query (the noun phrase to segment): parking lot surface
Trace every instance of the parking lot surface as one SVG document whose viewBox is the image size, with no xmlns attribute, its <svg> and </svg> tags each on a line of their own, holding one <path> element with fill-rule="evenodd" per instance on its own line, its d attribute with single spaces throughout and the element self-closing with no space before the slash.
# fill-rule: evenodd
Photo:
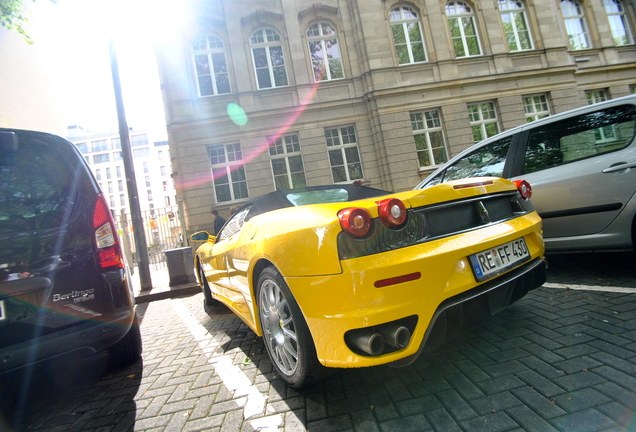
<svg viewBox="0 0 636 432">
<path fill-rule="evenodd" d="M 548 283 L 496 316 L 468 323 L 456 338 L 404 368 L 382 367 L 332 370 L 324 381 L 306 390 L 291 390 L 274 372 L 261 340 L 223 305 L 204 309 L 202 294 L 145 303 L 138 305 L 144 348 L 143 360 L 125 369 L 114 371 L 100 368 L 105 362 L 94 359 L 63 367 L 63 374 L 40 374 L 28 395 L 5 406 L 5 429 L 19 431 L 256 431 L 493 431 L 636 431 L 636 253 L 551 255 Z"/>
</svg>

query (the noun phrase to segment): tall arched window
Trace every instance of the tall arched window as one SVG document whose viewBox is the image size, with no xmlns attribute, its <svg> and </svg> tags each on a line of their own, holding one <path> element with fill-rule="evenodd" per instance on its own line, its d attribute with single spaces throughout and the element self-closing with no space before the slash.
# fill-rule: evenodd
<svg viewBox="0 0 636 432">
<path fill-rule="evenodd" d="M 227 65 L 223 43 L 221 39 L 215 36 L 210 35 L 198 37 L 192 44 L 192 48 L 196 74 L 199 96 L 207 96 L 227 93 L 231 92 Z"/>
<path fill-rule="evenodd" d="M 586 22 L 582 5 L 576 0 L 561 0 L 561 9 L 569 41 L 569 45 L 572 50 L 578 50 L 590 48 L 590 44 Z"/>
<path fill-rule="evenodd" d="M 260 89 L 284 86 L 288 86 L 283 50 L 280 35 L 275 31 L 271 29 L 258 29 L 252 35 L 250 39 L 250 44 L 258 87 Z"/>
<path fill-rule="evenodd" d="M 471 8 L 465 3 L 461 1 L 449 1 L 446 5 L 446 13 L 456 57 L 463 57 L 481 55 L 481 49 L 474 16 Z"/>
<path fill-rule="evenodd" d="M 508 45 L 510 51 L 517 51 L 533 49 L 532 41 L 526 14 L 525 6 L 522 0 L 500 0 L 498 1 L 502 21 Z"/>
<path fill-rule="evenodd" d="M 626 14 L 623 5 L 622 0 L 604 0 L 604 5 L 607 14 L 615 46 L 631 44 L 633 43 L 633 37 L 628 23 Z"/>
<path fill-rule="evenodd" d="M 426 61 L 426 54 L 418 15 L 412 8 L 405 6 L 398 6 L 391 10 L 389 17 L 395 46 L 399 64 L 406 64 Z"/>
<path fill-rule="evenodd" d="M 315 82 L 344 78 L 344 72 L 340 48 L 338 41 L 337 32 L 333 26 L 325 22 L 311 24 L 307 31 L 309 50 Z"/>
</svg>

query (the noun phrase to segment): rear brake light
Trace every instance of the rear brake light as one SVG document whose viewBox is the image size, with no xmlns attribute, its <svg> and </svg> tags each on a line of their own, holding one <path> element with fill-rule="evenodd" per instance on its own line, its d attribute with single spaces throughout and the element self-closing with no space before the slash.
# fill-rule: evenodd
<svg viewBox="0 0 636 432">
<path fill-rule="evenodd" d="M 396 198 L 390 198 L 378 202 L 378 211 L 380 219 L 384 225 L 391 228 L 400 226 L 406 221 L 407 213 L 404 203 L 400 200 Z"/>
<path fill-rule="evenodd" d="M 101 268 L 116 267 L 123 268 L 123 260 L 113 220 L 103 195 L 98 194 L 93 214 L 93 227 L 95 231 L 95 243 L 97 260 Z"/>
<path fill-rule="evenodd" d="M 530 199 L 532 195 L 532 188 L 530 184 L 525 180 L 515 180 L 514 182 L 522 198 L 526 199 Z"/>
<path fill-rule="evenodd" d="M 357 238 L 363 237 L 369 233 L 371 226 L 371 219 L 369 214 L 365 209 L 359 208 L 346 208 L 338 212 L 338 217 L 343 231 L 352 237 Z"/>
</svg>

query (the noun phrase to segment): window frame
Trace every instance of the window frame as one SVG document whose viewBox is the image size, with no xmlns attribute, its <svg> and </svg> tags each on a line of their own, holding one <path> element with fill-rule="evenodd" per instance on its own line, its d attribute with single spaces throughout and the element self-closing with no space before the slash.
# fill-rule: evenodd
<svg viewBox="0 0 636 432">
<path fill-rule="evenodd" d="M 607 17 L 610 30 L 614 44 L 614 46 L 634 45 L 634 38 L 628 15 L 622 0 L 603 0 L 603 6 Z M 616 36 L 616 30 L 620 30 L 614 25 L 618 22 L 620 22 L 624 34 Z M 608 3 L 613 3 L 614 5 L 618 5 L 620 10 L 616 11 L 612 11 L 608 10 Z M 622 37 L 626 38 L 623 43 L 617 43 L 617 39 Z M 617 19 L 612 19 L 612 17 L 617 17 Z"/>
<path fill-rule="evenodd" d="M 588 105 L 596 103 L 605 101 L 610 99 L 607 89 L 594 89 L 585 91 L 586 100 Z"/>
<path fill-rule="evenodd" d="M 272 177 L 274 182 L 275 190 L 289 190 L 307 186 L 306 174 L 301 149 L 299 136 L 296 132 L 268 139 L 269 145 L 270 164 L 272 171 Z M 290 158 L 296 158 L 300 158 L 300 165 L 302 169 L 302 184 L 295 184 L 293 174 L 298 174 L 299 171 L 292 172 L 292 167 L 290 162 Z M 285 174 L 276 174 L 274 166 L 274 161 L 279 161 L 283 160 L 285 167 Z M 284 178 L 287 180 L 287 187 L 280 188 L 276 178 Z"/>
<path fill-rule="evenodd" d="M 412 6 L 398 4 L 392 7 L 389 13 L 389 20 L 397 62 L 400 65 L 414 64 L 428 62 L 428 55 L 420 15 Z M 408 25 L 413 24 L 417 25 L 420 41 L 411 41 Z M 422 46 L 422 54 L 424 58 L 421 60 L 416 60 L 413 51 L 413 46 L 419 42 Z M 408 61 L 404 62 L 400 62 L 400 51 L 397 45 L 405 45 L 408 56 Z M 401 27 L 405 39 L 404 43 L 398 43 L 395 37 L 395 27 Z M 405 18 L 405 9 L 407 9 L 415 18 Z M 394 13 L 397 11 L 399 15 L 399 19 L 393 19 Z"/>
<path fill-rule="evenodd" d="M 214 144 L 207 147 L 211 176 L 214 192 L 215 202 L 231 202 L 247 198 L 249 197 L 249 188 L 247 182 L 245 167 L 242 157 L 242 152 L 240 143 L 233 143 L 229 144 Z M 230 199 L 219 200 L 219 188 L 227 186 Z M 222 170 L 228 182 L 220 184 L 216 180 L 222 176 L 218 175 Z M 243 194 L 237 194 L 237 192 L 246 192 Z M 242 189 L 241 185 L 245 186 Z"/>
<path fill-rule="evenodd" d="M 416 151 L 418 158 L 418 162 L 420 169 L 425 169 L 441 165 L 449 160 L 449 152 L 444 131 L 443 124 L 441 116 L 440 109 L 429 109 L 411 112 L 409 113 Z M 432 147 L 431 133 L 437 133 L 441 133 L 442 147 Z M 435 153 L 435 149 L 442 148 L 445 154 L 445 160 L 441 161 L 436 160 Z M 422 149 L 417 149 L 417 136 L 424 136 L 426 147 Z M 422 165 L 422 158 L 419 156 L 424 153 L 428 154 L 428 160 L 434 163 L 427 165 Z M 413 119 L 416 115 L 421 115 L 421 119 Z M 416 128 L 421 121 L 422 128 Z M 435 114 L 428 119 L 427 114 Z M 430 122 L 433 123 L 432 127 Z M 438 125 L 435 124 L 437 121 Z"/>
<path fill-rule="evenodd" d="M 523 96 L 522 100 L 524 105 L 524 110 L 526 122 L 530 122 L 535 121 L 539 119 L 547 117 L 551 115 L 551 108 L 549 100 L 548 95 L 544 93 L 545 94 L 535 94 L 531 95 Z M 528 111 L 528 109 L 531 105 L 532 111 Z M 539 105 L 543 109 L 536 109 Z M 541 99 L 543 100 L 537 100 L 537 98 Z M 545 109 L 543 106 L 540 105 L 545 105 Z"/>
<path fill-rule="evenodd" d="M 216 96 L 224 94 L 228 94 L 232 92 L 232 88 L 229 71 L 229 64 L 227 60 L 227 55 L 223 39 L 216 35 L 211 34 L 197 36 L 191 43 L 190 46 L 193 68 L 196 84 L 198 97 L 203 97 Z M 209 73 L 204 75 L 199 73 L 197 60 L 197 56 L 205 56 L 208 63 Z M 202 93 L 200 77 L 209 76 L 212 89 L 212 93 L 206 94 Z M 219 53 L 223 55 L 223 59 L 224 65 L 220 66 L 225 68 L 225 72 L 216 72 Z M 227 91 L 219 91 L 219 79 L 226 76 L 227 86 Z M 194 47 L 195 44 L 205 38 L 205 48 L 199 50 Z M 210 42 L 211 37 L 215 40 L 217 46 L 212 47 Z M 218 45 L 220 43 L 220 48 Z"/>
<path fill-rule="evenodd" d="M 500 17 L 502 24 L 505 38 L 508 44 L 508 48 L 510 52 L 516 52 L 532 50 L 535 48 L 530 25 L 528 18 L 528 12 L 526 4 L 524 0 L 498 0 L 498 8 L 500 12 Z M 525 31 L 527 34 L 527 39 L 530 46 L 527 48 L 522 47 L 520 33 L 523 33 L 518 29 L 517 20 L 515 19 L 516 15 L 520 16 L 526 28 Z M 504 15 L 508 15 L 510 24 L 512 28 L 510 32 L 506 30 L 506 23 L 504 19 Z M 512 35 L 517 48 L 515 50 L 512 46 L 508 35 Z M 518 5 L 519 3 L 523 7 L 509 7 L 512 5 Z M 505 8 L 501 7 L 505 4 Z"/>
<path fill-rule="evenodd" d="M 93 165 L 94 165 L 102 163 L 109 163 L 110 161 L 110 153 L 103 153 L 99 154 L 93 154 L 92 157 L 93 161 Z"/>
<path fill-rule="evenodd" d="M 501 132 L 497 110 L 497 107 L 494 101 L 485 101 L 466 104 L 469 117 L 474 143 L 480 142 Z M 486 105 L 491 105 L 492 107 L 491 112 L 494 113 L 494 118 L 492 117 L 484 118 L 484 111 L 482 108 Z M 479 113 L 479 119 L 474 120 L 470 108 L 474 106 L 478 108 L 477 112 Z M 489 135 L 487 128 L 488 124 L 495 124 L 497 129 L 496 132 Z M 475 126 L 479 127 L 481 138 L 476 140 L 475 139 Z"/>
<path fill-rule="evenodd" d="M 257 89 L 261 90 L 285 87 L 289 86 L 289 77 L 287 73 L 287 67 L 285 59 L 285 52 L 283 44 L 283 37 L 279 31 L 271 27 L 259 27 L 252 32 L 248 40 L 252 62 L 252 66 Z M 285 84 L 277 84 L 274 68 L 281 68 L 281 65 L 274 65 L 272 61 L 272 48 L 279 47 L 282 60 L 282 69 L 284 73 Z M 265 52 L 267 67 L 258 67 L 255 54 L 255 50 L 261 50 L 262 48 Z M 270 87 L 262 87 L 259 76 L 259 70 L 265 70 L 266 68 L 268 72 L 267 77 L 270 82 Z M 263 42 L 252 42 L 258 32 L 263 32 Z M 270 34 L 274 35 L 278 38 L 271 41 L 269 39 Z"/>
<path fill-rule="evenodd" d="M 327 147 L 327 156 L 329 161 L 333 184 L 348 183 L 357 180 L 364 180 L 364 170 L 362 164 L 362 160 L 358 143 L 357 132 L 355 125 L 350 124 L 343 126 L 328 127 L 324 129 L 325 139 Z M 343 166 L 346 177 L 345 180 L 336 181 L 334 174 L 334 169 Z M 339 151 L 343 164 L 333 165 L 332 161 L 331 152 Z M 347 157 L 347 150 L 352 148 L 356 149 L 358 161 L 354 161 L 350 162 Z M 359 164 L 360 177 L 352 177 L 350 166 Z M 330 145 L 330 141 L 334 142 L 333 130 L 337 131 L 337 139 L 338 143 Z M 350 137 L 352 136 L 351 131 L 353 131 L 354 142 L 351 142 Z M 349 142 L 345 143 L 345 136 Z M 346 135 L 342 132 L 346 130 Z"/>
<path fill-rule="evenodd" d="M 332 81 L 346 78 L 343 56 L 343 50 L 340 41 L 338 26 L 327 20 L 320 20 L 322 21 L 313 22 L 308 25 L 304 35 L 307 39 L 307 44 L 310 67 L 314 82 Z M 326 40 L 335 40 L 337 48 L 338 54 L 337 58 L 342 76 L 336 77 L 332 77 L 331 64 L 328 58 L 329 53 L 325 44 Z M 320 43 L 321 50 L 328 55 L 321 57 L 322 62 L 315 61 L 312 49 L 312 43 Z M 324 27 L 325 25 L 333 29 L 333 38 L 328 35 L 324 34 Z M 318 37 L 309 33 L 315 25 L 319 31 Z M 323 65 L 321 69 L 324 73 L 318 74 L 315 66 L 319 64 Z"/>
<path fill-rule="evenodd" d="M 563 21 L 565 28 L 565 32 L 568 38 L 568 45 L 571 50 L 576 51 L 588 49 L 592 48 L 592 42 L 588 24 L 587 22 L 584 5 L 579 0 L 560 0 L 560 8 Z M 566 12 L 565 4 L 573 5 L 576 10 L 576 13 L 571 15 L 566 15 L 569 11 Z M 570 34 L 569 28 L 573 28 L 567 24 L 576 24 L 580 28 L 576 30 L 580 33 Z M 580 42 L 582 37 L 585 45 L 579 46 L 574 44 L 574 40 L 579 40 Z M 567 9 L 571 8 L 569 5 Z"/>
<path fill-rule="evenodd" d="M 476 16 L 471 5 L 462 0 L 450 0 L 446 2 L 445 9 L 446 21 L 448 28 L 451 41 L 456 58 L 462 58 L 482 56 L 483 52 Z M 457 27 L 460 32 L 460 37 L 464 53 L 462 56 L 458 54 L 455 42 L 458 38 L 453 36 L 451 21 L 458 20 L 459 24 Z M 474 30 L 475 35 L 466 35 L 465 30 L 466 25 L 464 23 L 464 19 L 469 19 L 471 25 Z M 470 53 L 468 37 L 474 37 L 476 41 L 477 53 Z M 470 11 L 468 12 L 459 11 L 451 13 L 451 6 L 455 11 L 460 3 L 464 9 Z"/>
</svg>

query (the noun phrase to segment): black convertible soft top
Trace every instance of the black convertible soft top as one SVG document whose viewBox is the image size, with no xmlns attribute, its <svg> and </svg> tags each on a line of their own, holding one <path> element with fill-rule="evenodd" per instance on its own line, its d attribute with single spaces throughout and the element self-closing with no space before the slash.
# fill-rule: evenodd
<svg viewBox="0 0 636 432">
<path fill-rule="evenodd" d="M 246 221 L 257 215 L 284 208 L 304 205 L 335 202 L 346 202 L 386 195 L 393 192 L 368 187 L 349 184 L 343 185 L 332 185 L 318 186 L 273 192 L 253 198 L 242 206 L 238 211 L 251 206 L 249 211 L 245 218 Z"/>
</svg>

